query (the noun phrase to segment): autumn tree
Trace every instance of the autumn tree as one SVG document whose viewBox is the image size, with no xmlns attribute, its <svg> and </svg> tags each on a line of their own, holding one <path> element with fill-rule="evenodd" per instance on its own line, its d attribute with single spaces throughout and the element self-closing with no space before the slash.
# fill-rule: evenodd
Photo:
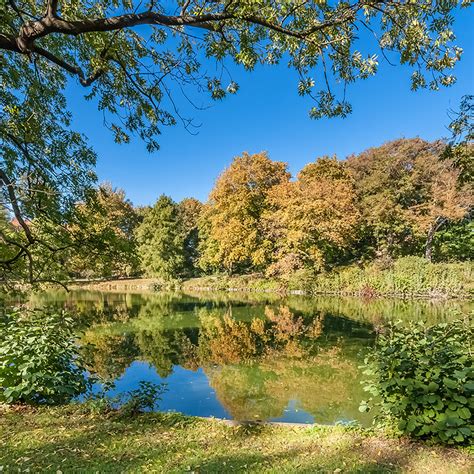
<svg viewBox="0 0 474 474">
<path fill-rule="evenodd" d="M 344 250 L 354 240 L 359 217 L 354 183 L 344 164 L 335 158 L 322 157 L 304 167 L 295 181 L 288 181 L 274 187 L 270 193 L 270 206 L 265 218 L 267 233 L 274 243 L 276 261 L 269 270 L 277 272 L 288 272 L 304 266 L 320 269 L 329 263 L 334 263 Z"/>
<path fill-rule="evenodd" d="M 128 142 L 134 134 L 143 139 L 151 152 L 159 148 L 157 138 L 164 127 L 180 122 L 191 128 L 192 121 L 179 113 L 176 94 L 182 92 L 189 98 L 189 89 L 204 90 L 214 99 L 222 99 L 226 94 L 238 92 L 238 84 L 224 74 L 226 61 L 232 61 L 250 71 L 258 64 L 274 65 L 284 60 L 299 74 L 298 92 L 313 100 L 310 117 L 345 116 L 352 110 L 345 93 L 347 84 L 375 75 L 379 52 L 412 68 L 412 88 L 449 86 L 456 81 L 451 71 L 463 52 L 454 43 L 452 12 L 459 2 L 388 2 L 378 0 L 322 2 L 311 1 L 279 2 L 270 1 L 184 0 L 163 3 L 101 0 L 95 2 L 52 0 L 0 0 L 0 203 L 20 224 L 20 231 L 13 239 L 1 234 L 2 243 L 10 247 L 16 261 L 22 261 L 25 272 L 11 276 L 35 283 L 47 277 L 35 259 L 38 254 L 59 262 L 64 249 L 79 242 L 74 236 L 64 232 L 64 220 L 94 181 L 93 171 L 95 156 L 82 136 L 71 129 L 71 114 L 65 95 L 66 86 L 70 85 L 72 93 L 83 87 L 86 99 L 93 99 L 117 143 Z M 10 256 L 0 262 L 4 276 L 13 272 Z M 216 74 L 209 74 L 209 61 L 218 65 Z M 28 222 L 43 223 L 33 231 Z"/>
<path fill-rule="evenodd" d="M 472 183 L 462 183 L 459 178 L 462 172 L 450 161 L 437 159 L 433 160 L 431 156 L 421 155 L 415 165 L 414 170 L 420 183 L 418 185 L 424 198 L 422 202 L 408 206 L 407 213 L 414 222 L 415 231 L 424 237 L 425 257 L 431 261 L 433 254 L 433 241 L 436 233 L 450 222 L 460 222 L 468 215 L 469 211 L 474 205 L 474 196 Z"/>
<path fill-rule="evenodd" d="M 265 152 L 252 155 L 245 153 L 235 158 L 230 166 L 221 174 L 209 196 L 209 203 L 204 209 L 201 225 L 203 242 L 201 246 L 201 255 L 200 264 L 203 269 L 217 269 L 222 268 L 231 273 L 251 269 L 263 268 L 269 260 L 272 248 L 271 243 L 263 233 L 261 218 L 269 205 L 268 198 L 270 190 L 275 186 L 289 180 L 290 175 L 287 171 L 287 165 L 282 162 L 272 162 Z"/>
<path fill-rule="evenodd" d="M 181 225 L 178 205 L 170 198 L 162 194 L 153 207 L 146 211 L 142 222 L 137 229 L 136 236 L 138 244 L 138 249 L 141 262 L 141 267 L 145 275 L 153 277 L 160 277 L 166 280 L 176 278 L 182 275 L 185 262 L 184 245 L 185 237 Z"/>
<path fill-rule="evenodd" d="M 442 141 L 430 142 L 417 138 L 415 139 L 402 139 L 386 143 L 380 147 L 372 148 L 348 159 L 348 166 L 355 180 L 365 222 L 373 236 L 376 249 L 380 254 L 388 254 L 392 256 L 417 253 L 424 246 L 426 256 L 431 259 L 431 250 L 434 233 L 443 225 L 449 221 L 455 221 L 463 218 L 472 204 L 472 194 L 467 185 L 459 184 L 459 170 L 454 167 L 452 162 L 440 159 L 446 146 Z"/>
<path fill-rule="evenodd" d="M 106 182 L 89 194 L 85 202 L 77 204 L 77 211 L 78 217 L 71 231 L 77 235 L 84 231 L 84 240 L 88 245 L 74 247 L 71 251 L 67 263 L 69 272 L 78 276 L 109 277 L 129 276 L 138 272 L 138 256 L 134 232 L 141 220 L 131 202 L 127 199 L 124 190 L 116 189 Z"/>
</svg>

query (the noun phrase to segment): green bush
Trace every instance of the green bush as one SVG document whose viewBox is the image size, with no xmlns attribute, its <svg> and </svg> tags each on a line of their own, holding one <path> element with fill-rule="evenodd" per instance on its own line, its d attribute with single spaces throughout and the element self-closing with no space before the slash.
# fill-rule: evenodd
<svg viewBox="0 0 474 474">
<path fill-rule="evenodd" d="M 315 276 L 311 292 L 318 293 L 331 293 L 376 296 L 374 295 L 414 296 L 447 297 L 464 297 L 472 295 L 474 291 L 474 266 L 472 262 L 450 263 L 432 263 L 421 257 L 410 256 L 398 259 L 389 267 L 381 267 L 377 262 L 373 262 L 364 267 L 354 265 L 337 269 L 329 273 L 323 273 Z"/>
<path fill-rule="evenodd" d="M 42 311 L 37 310 L 29 312 L 23 312 L 15 311 L 0 318 L 0 402 L 11 404 L 17 403 L 36 404 L 60 404 L 69 402 L 72 398 L 84 392 L 88 385 L 76 346 L 72 319 L 65 312 L 48 314 Z"/>
<path fill-rule="evenodd" d="M 125 394 L 125 400 L 120 407 L 120 412 L 125 416 L 133 416 L 148 411 L 153 411 L 157 403 L 166 389 L 165 384 L 157 384 L 147 381 L 140 381 L 138 388 L 130 391 Z"/>
<path fill-rule="evenodd" d="M 361 412 L 371 408 L 380 409 L 379 419 L 385 424 L 393 424 L 403 434 L 449 444 L 460 444 L 472 442 L 474 438 L 474 428 L 472 414 L 474 407 L 474 372 L 472 352 L 473 330 L 469 320 L 456 320 L 450 323 L 441 323 L 428 328 L 423 323 L 412 323 L 407 325 L 395 324 L 390 326 L 385 334 L 379 336 L 376 346 L 366 360 L 365 373 L 368 377 L 365 388 L 373 397 L 367 402 L 361 404 Z"/>
</svg>

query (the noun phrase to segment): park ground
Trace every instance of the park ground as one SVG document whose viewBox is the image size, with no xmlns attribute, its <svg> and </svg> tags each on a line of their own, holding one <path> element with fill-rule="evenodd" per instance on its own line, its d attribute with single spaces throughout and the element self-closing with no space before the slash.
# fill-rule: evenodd
<svg viewBox="0 0 474 474">
<path fill-rule="evenodd" d="M 394 437 L 384 431 L 338 426 L 265 425 L 238 425 L 219 420 L 187 417 L 176 414 L 152 413 L 123 418 L 118 412 L 103 413 L 85 404 L 64 407 L 34 408 L 0 408 L 0 471 L 7 472 L 192 472 L 197 473 L 220 472 L 287 472 L 372 473 L 379 472 L 449 474 L 474 472 L 474 457 L 472 451 L 431 445 Z"/>
</svg>

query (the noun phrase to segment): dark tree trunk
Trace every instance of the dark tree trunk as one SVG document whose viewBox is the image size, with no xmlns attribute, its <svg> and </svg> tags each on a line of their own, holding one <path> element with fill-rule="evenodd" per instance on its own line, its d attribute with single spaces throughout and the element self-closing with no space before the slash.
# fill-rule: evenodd
<svg viewBox="0 0 474 474">
<path fill-rule="evenodd" d="M 438 217 L 435 221 L 431 226 L 428 232 L 425 249 L 425 257 L 428 261 L 432 262 L 432 252 L 433 240 L 436 232 L 444 225 L 447 220 L 442 217 Z"/>
<path fill-rule="evenodd" d="M 425 257 L 428 261 L 432 262 L 432 246 L 434 235 L 436 231 L 435 227 L 433 224 L 429 229 L 426 242 L 425 253 Z"/>
</svg>

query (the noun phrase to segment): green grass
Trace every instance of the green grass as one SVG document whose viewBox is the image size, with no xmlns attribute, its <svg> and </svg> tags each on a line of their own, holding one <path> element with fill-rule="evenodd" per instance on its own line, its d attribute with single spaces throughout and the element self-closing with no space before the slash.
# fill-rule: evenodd
<svg viewBox="0 0 474 474">
<path fill-rule="evenodd" d="M 217 420 L 186 417 L 180 415 L 153 413 L 125 419 L 112 412 L 108 415 L 94 413 L 85 405 L 72 405 L 61 408 L 19 409 L 4 409 L 0 414 L 0 471 L 7 472 L 146 472 L 275 472 L 352 472 L 369 473 L 375 472 L 470 473 L 474 466 L 473 457 L 465 451 L 431 446 L 390 437 L 382 432 L 340 427 L 315 427 L 270 425 L 236 426 Z"/>
<path fill-rule="evenodd" d="M 307 294 L 332 294 L 371 297 L 380 296 L 435 298 L 468 298 L 474 296 L 474 263 L 469 261 L 458 263 L 431 263 L 421 257 L 405 257 L 397 260 L 388 268 L 383 268 L 376 262 L 370 263 L 363 267 L 355 265 L 337 268 L 330 272 L 315 275 L 309 270 L 302 270 L 283 278 L 266 278 L 259 274 L 234 276 L 207 276 L 185 280 L 181 285 L 184 290 L 219 290 L 285 292 L 303 292 Z"/>
<path fill-rule="evenodd" d="M 326 294 L 369 297 L 380 296 L 411 298 L 472 298 L 474 294 L 474 263 L 470 261 L 454 263 L 431 263 L 422 257 L 401 257 L 385 269 L 376 262 L 369 263 L 364 266 L 352 265 L 336 268 L 330 272 L 315 274 L 309 269 L 297 271 L 293 274 L 278 278 L 269 278 L 261 274 L 236 275 L 230 276 L 223 274 L 204 276 L 187 279 L 183 281 L 177 280 L 164 284 L 157 278 L 130 279 L 83 283 L 78 287 L 108 291 L 151 291 L 163 289 L 181 289 L 185 291 L 225 291 L 285 293 Z"/>
</svg>

